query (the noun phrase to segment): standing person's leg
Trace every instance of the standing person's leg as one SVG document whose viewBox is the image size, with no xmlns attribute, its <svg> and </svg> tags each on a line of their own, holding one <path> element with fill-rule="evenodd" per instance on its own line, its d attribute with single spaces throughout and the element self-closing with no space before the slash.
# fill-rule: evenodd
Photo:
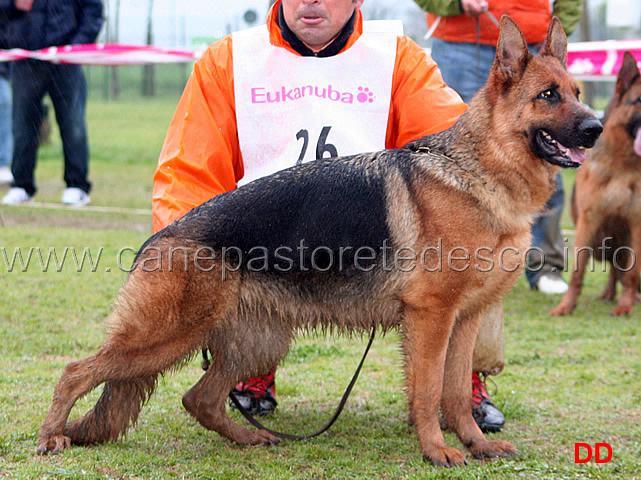
<svg viewBox="0 0 641 480">
<path fill-rule="evenodd" d="M 494 304 L 484 313 L 473 353 L 473 376 L 472 381 L 473 387 L 472 410 L 474 418 L 483 432 L 499 432 L 505 421 L 503 413 L 495 406 L 491 400 L 485 384 L 485 377 L 489 375 L 497 375 L 504 369 L 504 313 L 503 302 L 499 301 Z"/>
<path fill-rule="evenodd" d="M 561 277 L 561 272 L 564 268 L 563 241 L 560 223 L 565 197 L 562 177 L 560 173 L 556 177 L 557 188 L 546 203 L 543 214 L 537 218 L 532 227 L 532 249 L 528 257 L 528 267 L 525 273 L 531 288 L 536 289 L 548 294 L 563 294 L 568 287 Z"/>
<path fill-rule="evenodd" d="M 13 152 L 12 112 L 12 95 L 8 75 L 9 73 L 7 68 L 6 74 L 0 75 L 0 184 L 9 184 L 13 181 L 13 177 L 11 173 L 11 164 Z"/>
<path fill-rule="evenodd" d="M 67 186 L 63 199 L 63 203 L 85 205 L 89 200 L 88 194 L 92 185 L 88 180 L 89 158 L 89 151 L 85 112 L 87 93 L 85 78 L 81 66 L 77 65 L 53 65 L 52 72 L 52 83 L 49 92 L 52 101 L 60 131 L 63 146 L 64 160 L 64 180 Z"/>
<path fill-rule="evenodd" d="M 3 199 L 3 203 L 21 203 L 29 200 L 36 192 L 34 174 L 38 145 L 38 128 L 41 120 L 40 105 L 49 81 L 46 63 L 34 60 L 22 60 L 13 63 L 11 76 L 13 105 L 12 116 L 14 139 L 14 147 L 12 163 L 12 173 L 14 178 L 11 190 Z"/>
</svg>

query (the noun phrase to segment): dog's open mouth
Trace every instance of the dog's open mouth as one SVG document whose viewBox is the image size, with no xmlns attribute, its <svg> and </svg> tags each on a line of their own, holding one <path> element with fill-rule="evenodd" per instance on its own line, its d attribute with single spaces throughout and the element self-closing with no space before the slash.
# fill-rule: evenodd
<svg viewBox="0 0 641 480">
<path fill-rule="evenodd" d="M 641 112 L 633 116 L 630 120 L 627 125 L 627 129 L 629 133 L 633 139 L 633 148 L 636 155 L 641 156 Z"/>
<path fill-rule="evenodd" d="M 637 155 L 641 156 L 641 128 L 639 128 L 636 133 L 634 143 L 634 150 Z"/>
<path fill-rule="evenodd" d="M 570 148 L 563 145 L 552 137 L 549 133 L 541 129 L 536 132 L 535 141 L 539 151 L 540 156 L 550 163 L 566 168 L 578 168 L 586 159 L 586 151 L 585 147 L 580 147 Z"/>
</svg>

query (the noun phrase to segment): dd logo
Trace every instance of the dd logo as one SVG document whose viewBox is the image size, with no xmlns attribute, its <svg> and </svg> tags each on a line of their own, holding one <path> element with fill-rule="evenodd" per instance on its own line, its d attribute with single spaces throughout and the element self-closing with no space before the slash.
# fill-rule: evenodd
<svg viewBox="0 0 641 480">
<path fill-rule="evenodd" d="M 612 454 L 613 454 L 611 446 L 607 443 L 595 443 L 594 448 L 594 459 L 595 463 L 608 463 L 612 458 Z M 588 463 L 592 459 L 593 453 L 592 447 L 586 443 L 575 443 L 575 463 Z M 602 449 L 607 450 L 607 457 L 602 457 L 601 455 Z M 582 450 L 586 451 L 582 459 Z"/>
</svg>

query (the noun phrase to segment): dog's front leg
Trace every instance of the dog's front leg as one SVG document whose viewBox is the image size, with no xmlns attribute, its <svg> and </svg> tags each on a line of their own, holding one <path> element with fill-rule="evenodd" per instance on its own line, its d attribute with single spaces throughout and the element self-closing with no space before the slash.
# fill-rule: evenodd
<svg viewBox="0 0 641 480">
<path fill-rule="evenodd" d="M 574 310 L 583 285 L 583 279 L 586 269 L 587 263 L 590 257 L 589 249 L 594 233 L 593 228 L 590 226 L 596 222 L 589 221 L 583 216 L 579 216 L 577 223 L 574 251 L 574 269 L 569 283 L 569 287 L 558 306 L 548 313 L 553 316 L 559 316 L 571 314 Z"/>
<path fill-rule="evenodd" d="M 467 315 L 460 315 L 457 319 L 451 333 L 445 362 L 442 401 L 442 412 L 450 429 L 456 432 L 462 442 L 476 458 L 506 457 L 518 453 L 517 449 L 510 443 L 499 440 L 487 440 L 474 419 L 471 412 L 472 398 L 471 382 L 473 351 L 481 321 L 484 311 L 475 314 Z"/>
<path fill-rule="evenodd" d="M 632 313 L 633 307 L 639 296 L 639 283 L 641 271 L 641 259 L 636 258 L 636 254 L 641 253 L 641 232 L 639 228 L 635 226 L 630 233 L 630 250 L 627 256 L 628 260 L 627 265 L 623 266 L 617 263 L 616 255 L 611 269 L 619 268 L 622 272 L 621 278 L 622 286 L 622 291 L 616 306 L 611 312 L 611 315 L 617 316 L 622 315 L 628 315 Z"/>
<path fill-rule="evenodd" d="M 440 309 L 433 306 L 428 308 L 407 307 L 405 312 L 404 333 L 404 343 L 410 414 L 411 421 L 415 426 L 424 459 L 438 466 L 454 466 L 466 464 L 465 455 L 459 450 L 447 446 L 440 428 L 438 413 L 442 391 L 443 375 L 448 340 L 454 320 L 454 312 L 444 306 Z"/>
</svg>

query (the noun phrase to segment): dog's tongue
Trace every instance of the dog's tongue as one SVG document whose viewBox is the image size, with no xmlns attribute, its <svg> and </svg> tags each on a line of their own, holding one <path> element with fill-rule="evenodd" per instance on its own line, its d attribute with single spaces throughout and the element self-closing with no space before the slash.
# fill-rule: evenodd
<svg viewBox="0 0 641 480">
<path fill-rule="evenodd" d="M 569 149 L 568 155 L 572 161 L 579 164 L 583 164 L 586 158 L 587 153 L 587 149 L 583 149 L 573 148 L 574 149 Z"/>
<path fill-rule="evenodd" d="M 634 150 L 637 155 L 641 156 L 641 129 L 640 127 L 637 131 L 636 137 L 634 143 Z"/>
<path fill-rule="evenodd" d="M 572 162 L 580 164 L 583 164 L 586 158 L 586 149 L 574 148 L 570 148 L 566 147 L 558 142 L 557 143 L 560 150 L 569 157 Z"/>
</svg>

